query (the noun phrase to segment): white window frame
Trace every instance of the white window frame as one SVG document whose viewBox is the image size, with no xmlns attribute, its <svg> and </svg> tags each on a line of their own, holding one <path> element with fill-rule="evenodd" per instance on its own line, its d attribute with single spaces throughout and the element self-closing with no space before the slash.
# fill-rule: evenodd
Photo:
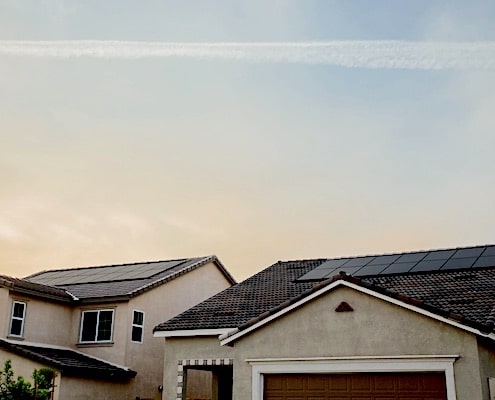
<svg viewBox="0 0 495 400">
<path fill-rule="evenodd" d="M 144 341 L 144 326 L 145 316 L 145 312 L 140 310 L 133 310 L 132 314 L 131 327 L 131 342 L 134 343 L 138 343 L 142 344 Z M 139 341 L 134 341 L 132 337 L 133 329 L 135 327 L 137 327 L 142 329 L 141 340 Z M 142 316 L 143 322 L 142 320 L 142 325 L 136 324 L 134 322 L 134 317 L 135 313 L 141 313 L 143 317 Z"/>
<path fill-rule="evenodd" d="M 11 317 L 10 321 L 9 332 L 9 336 L 14 337 L 24 337 L 24 330 L 27 304 L 26 302 L 14 300 L 12 303 Z M 21 331 L 19 335 L 15 334 L 12 333 L 12 324 L 13 320 L 20 320 L 21 322 Z M 22 317 L 18 317 L 14 316 L 14 311 L 16 303 L 17 304 L 22 304 L 23 306 L 23 313 Z"/>
<path fill-rule="evenodd" d="M 82 310 L 81 317 L 80 330 L 79 339 L 79 343 L 83 344 L 96 343 L 112 343 L 113 339 L 113 331 L 115 315 L 115 309 L 89 309 L 87 310 Z M 95 340 L 89 341 L 82 341 L 82 337 L 84 322 L 84 317 L 85 313 L 98 312 L 96 323 L 95 336 Z M 100 312 L 105 312 L 110 310 L 112 313 L 112 318 L 110 334 L 110 339 L 106 340 L 97 340 L 99 324 L 100 320 Z"/>
<path fill-rule="evenodd" d="M 425 355 L 411 356 L 405 355 L 403 356 L 387 356 L 308 358 L 294 359 L 246 359 L 252 368 L 252 400 L 263 400 L 263 383 L 265 374 L 306 373 L 345 373 L 368 372 L 374 373 L 387 372 L 444 372 L 446 381 L 447 400 L 456 400 L 456 395 L 453 365 L 459 355 L 437 355 L 433 356 Z"/>
</svg>

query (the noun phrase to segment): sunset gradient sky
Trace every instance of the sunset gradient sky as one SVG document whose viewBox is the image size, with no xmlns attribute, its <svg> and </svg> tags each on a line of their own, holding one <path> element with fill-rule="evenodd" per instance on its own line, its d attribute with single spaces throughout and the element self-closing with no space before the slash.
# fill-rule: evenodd
<svg viewBox="0 0 495 400">
<path fill-rule="evenodd" d="M 107 57 L 1 54 L 8 41 L 52 41 L 120 41 L 172 43 L 304 43 L 344 41 L 389 41 L 424 42 L 445 43 L 470 43 L 471 48 L 495 41 L 495 3 L 491 1 L 346 1 L 314 0 L 186 1 L 0 0 L 0 273 L 21 277 L 43 269 L 135 262 L 216 254 L 239 281 L 280 259 L 319 258 L 495 243 L 495 69 L 489 54 L 481 68 L 426 68 L 421 54 L 409 68 L 346 66 L 310 62 L 313 55 L 300 59 L 274 59 L 275 50 L 262 60 L 248 57 Z"/>
</svg>

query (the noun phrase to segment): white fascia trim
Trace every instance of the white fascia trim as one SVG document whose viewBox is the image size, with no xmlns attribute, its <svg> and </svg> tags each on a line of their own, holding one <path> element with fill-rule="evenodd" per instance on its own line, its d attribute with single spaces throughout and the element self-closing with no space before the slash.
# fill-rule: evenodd
<svg viewBox="0 0 495 400">
<path fill-rule="evenodd" d="M 491 333 L 489 334 L 483 333 L 477 329 L 472 328 L 415 306 L 405 303 L 401 301 L 360 286 L 344 280 L 337 280 L 297 302 L 264 319 L 244 330 L 222 337 L 220 343 L 223 346 L 237 339 L 283 315 L 321 295 L 339 286 L 345 286 L 371 296 L 388 302 L 429 317 L 458 328 L 480 336 L 486 337 L 495 341 L 495 334 Z"/>
<path fill-rule="evenodd" d="M 453 364 L 459 356 L 455 355 L 417 356 L 404 355 L 400 356 L 383 356 L 339 357 L 295 359 L 251 359 L 245 360 L 252 366 L 252 400 L 263 400 L 263 376 L 267 374 L 310 373 L 345 373 L 368 372 L 374 373 L 387 372 L 444 372 L 446 380 L 447 400 L 456 400 L 456 396 Z"/>
<path fill-rule="evenodd" d="M 206 336 L 220 336 L 232 331 L 232 330 L 236 328 L 220 328 L 216 329 L 207 329 L 187 330 L 165 331 L 157 331 L 153 333 L 153 337 L 161 337 L 165 338 L 170 337 L 183 337 Z"/>
</svg>

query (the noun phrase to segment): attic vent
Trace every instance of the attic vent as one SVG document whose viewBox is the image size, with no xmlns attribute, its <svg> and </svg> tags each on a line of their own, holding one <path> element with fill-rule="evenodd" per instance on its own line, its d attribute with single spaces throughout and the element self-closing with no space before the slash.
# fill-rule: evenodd
<svg viewBox="0 0 495 400">
<path fill-rule="evenodd" d="M 337 312 L 350 312 L 354 311 L 352 307 L 346 302 L 341 302 L 337 308 L 334 310 Z"/>
</svg>

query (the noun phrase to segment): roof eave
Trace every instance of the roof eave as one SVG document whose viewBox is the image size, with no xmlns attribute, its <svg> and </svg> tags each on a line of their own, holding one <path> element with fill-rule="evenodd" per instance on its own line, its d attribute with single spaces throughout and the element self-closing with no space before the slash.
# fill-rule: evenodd
<svg viewBox="0 0 495 400">
<path fill-rule="evenodd" d="M 212 329 L 198 329 L 182 330 L 162 331 L 158 330 L 153 332 L 154 337 L 168 338 L 173 337 L 187 337 L 208 336 L 212 336 L 221 337 L 236 329 L 237 328 L 214 328 Z"/>
</svg>

